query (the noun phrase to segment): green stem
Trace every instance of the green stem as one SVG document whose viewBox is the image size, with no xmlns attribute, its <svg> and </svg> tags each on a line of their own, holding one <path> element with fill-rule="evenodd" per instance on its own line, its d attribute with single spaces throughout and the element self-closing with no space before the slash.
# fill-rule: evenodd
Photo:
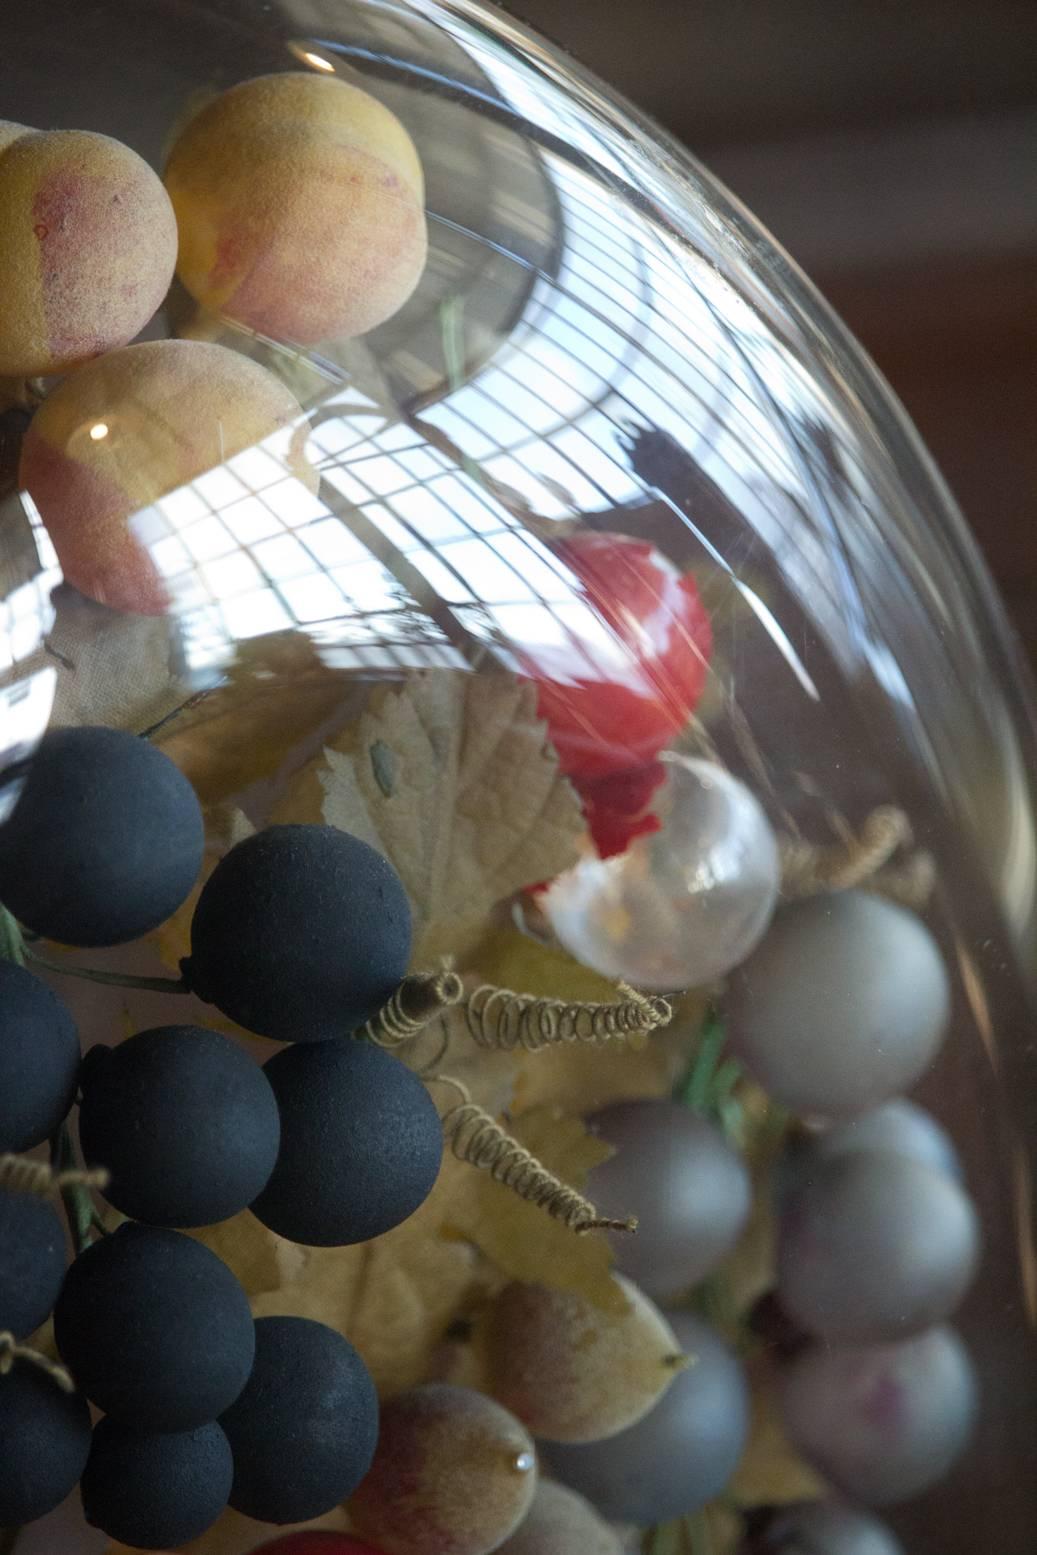
<svg viewBox="0 0 1037 1555">
<path fill-rule="evenodd" d="M 92 1244 L 94 1228 L 104 1230 L 95 1208 L 89 1189 L 80 1184 L 69 1184 L 60 1191 L 77 1256 Z M 67 1125 L 63 1124 L 51 1141 L 51 1165 L 55 1171 L 72 1171 L 79 1167 Z M 5 1555 L 1 1546 L 0 1555 Z"/>
<path fill-rule="evenodd" d="M 679 1090 L 680 1099 L 691 1109 L 701 1112 L 709 1112 L 714 1085 L 725 1037 L 723 1025 L 714 1011 L 710 1011 L 704 1024 L 702 1034 L 689 1072 Z"/>
<path fill-rule="evenodd" d="M 0 903 L 0 960 L 12 961 L 19 965 L 24 965 L 27 952 L 20 927 L 11 913 Z M 5 1555 L 2 1547 L 0 1545 L 0 1555 Z"/>
<path fill-rule="evenodd" d="M 182 978 L 148 977 L 77 967 L 49 961 L 26 947 L 26 955 L 33 964 L 54 973 L 114 986 L 142 989 L 155 992 L 185 994 L 190 992 Z"/>
</svg>

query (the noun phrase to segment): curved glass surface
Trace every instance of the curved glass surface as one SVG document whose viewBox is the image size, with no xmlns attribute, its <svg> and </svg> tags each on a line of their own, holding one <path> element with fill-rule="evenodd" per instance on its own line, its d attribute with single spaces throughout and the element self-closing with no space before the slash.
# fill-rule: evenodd
<svg viewBox="0 0 1037 1555">
<path fill-rule="evenodd" d="M 215 810 L 234 802 L 257 826 L 278 813 L 294 772 L 391 688 L 471 682 L 492 688 L 478 716 L 491 729 L 496 687 L 531 685 L 586 818 L 563 862 L 600 852 L 651 870 L 651 826 L 668 815 L 663 756 L 718 762 L 752 792 L 789 865 L 864 836 L 875 811 L 898 811 L 893 860 L 919 871 L 905 889 L 940 946 L 951 980 L 951 1033 L 916 1092 L 952 1135 L 983 1228 L 983 1266 L 956 1319 L 973 1357 L 982 1401 L 972 1443 L 950 1477 L 888 1514 L 910 1552 L 1025 1554 L 1037 1538 L 1033 1324 L 1037 1313 L 1029 1123 L 1037 1097 L 1031 983 L 1037 933 L 1032 690 L 989 578 L 962 519 L 889 388 L 796 268 L 706 170 L 578 66 L 501 14 L 465 0 L 151 0 L 144 17 L 130 0 L 97 0 L 57 22 L 53 7 L 7 19 L 0 116 L 20 124 L 90 129 L 123 140 L 159 171 L 190 114 L 221 90 L 263 74 L 293 70 L 360 86 L 399 116 L 424 165 L 429 256 L 417 288 L 392 316 L 366 334 L 305 344 L 204 311 L 177 281 L 143 337 L 213 342 L 254 360 L 295 394 L 298 416 L 186 480 L 161 477 L 124 523 L 168 600 L 164 614 L 122 612 L 62 581 L 60 524 L 18 458 L 58 376 L 12 391 L 0 428 L 0 747 L 5 765 L 29 756 L 48 725 L 104 724 L 152 732 L 181 760 Z M 598 970 L 637 981 L 638 964 L 584 950 L 587 936 L 566 937 L 538 880 L 485 863 L 516 814 L 506 759 L 479 785 L 421 789 L 426 803 L 452 811 L 454 878 L 506 882 L 453 943 L 424 902 L 425 951 L 459 954 L 462 971 L 495 979 L 472 950 L 489 928 L 516 924 L 534 950 L 563 943 Z M 116 465 L 141 459 L 139 426 L 116 393 L 90 403 L 73 435 L 104 444 Z M 757 1503 L 784 1497 L 779 1478 L 741 1496 L 751 1515 L 713 1529 L 709 1555 L 729 1555 L 762 1526 Z M 667 870 L 668 891 L 713 889 L 688 828 L 654 846 L 689 851 Z M 245 685 L 269 693 L 274 739 L 254 698 L 207 723 L 208 698 Z M 103 953 L 107 968 L 156 971 L 150 950 Z M 284 758 L 248 769 L 249 741 Z M 568 998 L 586 998 L 585 970 L 574 964 Z M 18 785 L 7 784 L 2 820 L 17 810 Z"/>
</svg>

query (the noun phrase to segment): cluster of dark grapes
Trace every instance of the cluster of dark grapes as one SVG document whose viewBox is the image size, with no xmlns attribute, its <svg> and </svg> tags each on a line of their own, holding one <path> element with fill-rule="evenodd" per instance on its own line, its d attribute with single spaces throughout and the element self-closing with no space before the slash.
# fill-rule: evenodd
<svg viewBox="0 0 1037 1555">
<path fill-rule="evenodd" d="M 12 1184 L 0 1191 L 0 1329 L 23 1341 L 53 1314 L 56 1348 L 76 1387 L 72 1395 L 23 1357 L 0 1380 L 0 1525 L 18 1525 L 44 1516 L 80 1482 L 86 1518 L 112 1537 L 140 1548 L 173 1548 L 200 1535 L 227 1505 L 265 1522 L 301 1522 L 328 1512 L 351 1492 L 370 1466 L 379 1428 L 376 1392 L 363 1362 L 345 1338 L 319 1322 L 289 1317 L 252 1318 L 244 1289 L 222 1260 L 183 1230 L 213 1224 L 247 1208 L 286 1238 L 313 1245 L 343 1245 L 376 1237 L 409 1217 L 432 1189 L 442 1156 L 442 1126 L 424 1085 L 392 1055 L 348 1036 L 386 1002 L 405 972 L 410 948 L 410 911 L 401 883 L 384 857 L 345 833 L 319 825 L 264 830 L 226 855 L 206 882 L 192 921 L 192 954 L 183 967 L 185 987 L 252 1031 L 289 1043 L 261 1068 L 226 1035 L 193 1024 L 142 1031 L 114 1048 L 98 1043 L 81 1062 L 77 1027 L 64 1003 L 25 966 L 0 962 L 0 1152 L 25 1152 L 58 1135 L 77 1096 L 83 1161 L 110 1174 L 105 1197 L 127 1220 L 84 1246 L 67 1268 L 65 1232 L 50 1199 Z M 146 934 L 182 905 L 202 865 L 203 827 L 196 795 L 178 770 L 148 741 L 109 730 L 90 728 L 48 733 L 29 763 L 4 775 L 21 788 L 11 817 L 0 830 L 0 898 L 28 932 L 77 946 L 119 945 Z M 103 1414 L 92 1430 L 89 1404 Z"/>
<path fill-rule="evenodd" d="M 272 826 L 232 848 L 207 879 L 194 912 L 182 986 L 249 1030 L 288 1044 L 262 1067 L 219 1030 L 169 1025 L 81 1053 L 73 1017 L 47 985 L 16 963 L 0 963 L 0 1151 L 24 1152 L 59 1136 L 77 1098 L 83 1164 L 107 1171 L 106 1198 L 127 1220 L 67 1262 L 62 1224 L 49 1199 L 14 1185 L 0 1189 L 0 1328 L 23 1340 L 53 1315 L 56 1347 L 78 1390 L 70 1396 L 24 1357 L 0 1377 L 0 1524 L 33 1521 L 80 1482 L 86 1518 L 125 1544 L 173 1548 L 201 1534 L 227 1504 L 266 1523 L 304 1522 L 346 1499 L 361 1535 L 396 1555 L 433 1555 L 443 1526 L 459 1555 L 580 1548 L 609 1555 L 619 1546 L 603 1519 L 645 1527 L 690 1514 L 724 1490 L 746 1446 L 750 1403 L 743 1365 L 716 1329 L 686 1305 L 740 1238 L 752 1204 L 747 1167 L 720 1129 L 678 1101 L 622 1101 L 590 1119 L 616 1151 L 588 1185 L 601 1214 L 641 1213 L 639 1236 L 615 1240 L 627 1310 L 613 1315 L 572 1294 L 519 1283 L 503 1288 L 479 1318 L 492 1399 L 440 1381 L 400 1395 L 381 1411 L 365 1365 L 345 1338 L 318 1322 L 284 1316 L 252 1320 L 245 1292 L 227 1266 L 188 1232 L 248 1210 L 279 1235 L 307 1245 L 340 1246 L 375 1238 L 410 1216 L 431 1190 L 443 1151 L 441 1122 L 422 1082 L 393 1056 L 350 1035 L 388 1001 L 407 968 L 411 918 L 401 882 L 384 859 L 354 837 L 325 826 Z M 775 1341 L 780 1413 L 792 1442 L 843 1498 L 752 1519 L 745 1552 L 900 1550 L 871 1510 L 909 1498 L 941 1477 L 964 1446 L 976 1405 L 972 1366 L 946 1319 L 968 1287 L 980 1251 L 977 1223 L 952 1144 L 931 1118 L 901 1096 L 930 1062 L 949 1022 L 949 983 L 940 950 L 918 916 L 876 896 L 853 890 L 783 908 L 759 947 L 731 977 L 722 1006 L 730 1049 L 770 1096 L 798 1118 L 772 1184 L 778 1227 L 776 1287 L 759 1311 L 758 1330 Z M 29 933 L 81 946 L 119 944 L 148 933 L 183 902 L 200 868 L 203 838 L 198 802 L 182 775 L 147 741 L 97 728 L 49 734 L 30 763 L 5 775 L 21 789 L 0 837 L 0 897 Z M 537 1479 L 536 1438 L 542 1464 L 563 1485 Z"/>
</svg>

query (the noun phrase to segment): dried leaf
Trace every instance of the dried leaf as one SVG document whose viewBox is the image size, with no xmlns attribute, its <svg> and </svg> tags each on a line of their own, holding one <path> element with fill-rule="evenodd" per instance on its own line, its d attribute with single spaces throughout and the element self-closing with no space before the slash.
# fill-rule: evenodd
<svg viewBox="0 0 1037 1555">
<path fill-rule="evenodd" d="M 172 711 L 181 698 L 177 689 L 178 662 L 181 650 L 175 618 L 118 613 L 62 585 L 52 596 L 56 614 L 48 639 L 49 658 L 58 670 L 52 721 L 61 725 L 103 724 L 138 732 Z"/>
<path fill-rule="evenodd" d="M 347 676 L 324 665 L 309 639 L 302 634 L 288 633 L 254 639 L 239 645 L 225 684 L 173 719 L 155 740 L 189 777 L 204 805 L 226 800 L 261 779 L 271 779 L 308 738 L 341 711 L 351 688 Z"/>
<path fill-rule="evenodd" d="M 712 1278 L 723 1286 L 723 1306 L 739 1326 L 756 1301 L 774 1286 L 776 1227 L 774 1209 L 773 1173 L 787 1130 L 787 1115 L 753 1082 L 743 1076 L 737 1086 L 739 1129 L 738 1143 L 749 1169 L 752 1183 L 752 1197 L 749 1218 L 737 1245 Z"/>
<path fill-rule="evenodd" d="M 356 834 L 388 855 L 403 878 L 416 916 L 415 965 L 425 965 L 444 953 L 461 957 L 478 938 L 494 905 L 529 883 L 552 876 L 574 862 L 584 825 L 577 796 L 563 775 L 536 714 L 536 688 L 513 677 L 443 670 L 417 673 L 402 686 L 377 690 L 367 709 L 301 775 L 275 813 L 274 820 L 322 820 Z"/>
<path fill-rule="evenodd" d="M 219 804 L 208 807 L 205 815 L 206 841 L 200 877 L 177 912 L 148 937 L 155 948 L 164 965 L 178 971 L 181 959 L 190 954 L 190 926 L 202 888 L 221 856 L 238 842 L 253 834 L 255 829 L 247 816 L 238 808 L 230 804 Z"/>
<path fill-rule="evenodd" d="M 424 1380 L 432 1357 L 456 1312 L 480 1281 L 472 1249 L 439 1236 L 439 1225 L 451 1196 L 451 1179 L 462 1174 L 460 1163 L 447 1159 L 433 1195 L 406 1223 L 372 1242 L 344 1248 L 302 1248 L 274 1234 L 248 1213 L 194 1234 L 226 1262 L 248 1291 L 255 1316 L 286 1315 L 307 1317 L 325 1323 L 346 1335 L 361 1353 L 381 1393 L 390 1393 Z"/>
<path fill-rule="evenodd" d="M 607 1239 L 597 1232 L 578 1235 L 477 1168 L 467 1167 L 467 1178 L 459 1178 L 443 1223 L 444 1234 L 474 1243 L 503 1277 L 542 1284 L 554 1289 L 578 1291 L 603 1310 L 624 1311 L 627 1300 L 611 1275 L 612 1255 Z M 559 1107 L 541 1106 L 508 1123 L 508 1131 L 550 1171 L 569 1186 L 582 1189 L 592 1168 L 611 1156 L 611 1147 L 588 1133 L 579 1119 L 566 1116 Z"/>
<path fill-rule="evenodd" d="M 773 1364 L 766 1354 L 760 1354 L 750 1363 L 751 1415 L 748 1443 L 741 1462 L 728 1487 L 728 1494 L 741 1506 L 774 1505 L 814 1499 L 825 1493 L 822 1481 L 795 1451 L 784 1432 L 778 1410 L 774 1385 Z"/>
</svg>

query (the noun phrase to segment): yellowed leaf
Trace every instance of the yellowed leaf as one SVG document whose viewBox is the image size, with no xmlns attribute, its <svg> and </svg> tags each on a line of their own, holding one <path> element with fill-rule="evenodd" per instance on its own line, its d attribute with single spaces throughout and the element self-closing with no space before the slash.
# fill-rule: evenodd
<svg viewBox="0 0 1037 1555">
<path fill-rule="evenodd" d="M 773 1172 L 786 1132 L 786 1117 L 754 1082 L 743 1078 L 736 1091 L 743 1113 L 743 1152 L 750 1171 L 753 1191 L 749 1218 L 739 1242 L 720 1270 L 735 1314 L 745 1315 L 760 1297 L 772 1288 L 774 1282 L 776 1243 L 776 1226 L 774 1210 Z"/>
<path fill-rule="evenodd" d="M 785 1504 L 806 1499 L 814 1499 L 824 1493 L 824 1484 L 792 1447 L 782 1427 L 775 1394 L 773 1363 L 765 1353 L 750 1361 L 751 1415 L 748 1443 L 741 1462 L 728 1487 L 728 1492 L 739 1505 Z"/>
<path fill-rule="evenodd" d="M 431 1357 L 457 1311 L 481 1280 L 472 1248 L 439 1236 L 439 1225 L 453 1190 L 453 1181 L 466 1169 L 448 1156 L 432 1196 L 406 1223 L 372 1242 L 344 1248 L 304 1248 L 274 1234 L 248 1213 L 194 1234 L 224 1260 L 246 1287 L 255 1316 L 290 1315 L 320 1320 L 346 1335 L 361 1353 L 381 1393 L 391 1393 L 425 1379 Z"/>
<path fill-rule="evenodd" d="M 236 806 L 224 803 L 210 806 L 205 813 L 206 841 L 200 877 L 179 909 L 156 930 L 149 937 L 163 963 L 178 971 L 181 959 L 190 955 L 190 926 L 202 888 L 221 856 L 238 842 L 253 834 L 255 829 L 246 815 Z"/>
<path fill-rule="evenodd" d="M 543 1284 L 553 1289 L 578 1291 L 604 1310 L 623 1311 L 627 1300 L 611 1275 L 612 1254 L 605 1236 L 594 1231 L 580 1236 L 480 1170 L 469 1165 L 466 1177 L 459 1177 L 443 1221 L 444 1234 L 474 1243 L 500 1274 L 508 1278 Z M 557 1107 L 540 1107 L 507 1124 L 508 1132 L 564 1183 L 581 1190 L 591 1169 L 611 1155 L 611 1147 L 588 1133 L 578 1118 L 568 1117 Z"/>
<path fill-rule="evenodd" d="M 233 797 L 258 780 L 273 777 L 305 740 L 343 707 L 351 687 L 347 676 L 324 665 L 310 640 L 300 633 L 285 633 L 254 639 L 238 646 L 236 659 L 228 671 L 226 683 L 174 718 L 155 740 L 190 779 L 204 805 Z"/>
<path fill-rule="evenodd" d="M 478 938 L 494 905 L 529 883 L 551 877 L 576 860 L 576 842 L 585 830 L 577 795 L 561 772 L 536 711 L 536 688 L 509 676 L 442 670 L 417 673 L 400 686 L 378 690 L 365 710 L 291 786 L 273 819 L 321 820 L 354 833 L 388 855 L 404 880 L 415 914 L 415 964 L 425 965 L 442 954 L 461 956 Z M 323 794 L 319 814 L 313 814 L 315 772 Z"/>
</svg>

